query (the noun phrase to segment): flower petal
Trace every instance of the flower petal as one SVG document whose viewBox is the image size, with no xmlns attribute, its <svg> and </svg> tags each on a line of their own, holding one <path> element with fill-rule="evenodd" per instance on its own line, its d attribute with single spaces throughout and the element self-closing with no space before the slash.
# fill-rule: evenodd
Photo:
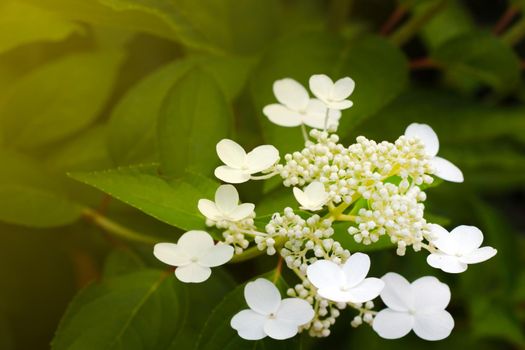
<svg viewBox="0 0 525 350">
<path fill-rule="evenodd" d="M 306 110 L 306 111 L 302 117 L 303 119 L 303 123 L 308 126 L 314 128 L 321 129 L 325 129 L 325 121 L 327 114 L 327 108 L 324 102 L 318 99 L 312 98 L 310 101 Z"/>
<path fill-rule="evenodd" d="M 356 286 L 347 291 L 351 294 L 349 301 L 356 303 L 362 303 L 373 299 L 379 296 L 385 285 L 385 284 L 381 279 L 377 278 L 366 278 L 360 283 Z"/>
<path fill-rule="evenodd" d="M 301 206 L 302 207 L 308 208 L 310 207 L 312 203 L 310 202 L 309 198 L 304 192 L 304 191 L 297 187 L 295 187 L 294 186 L 293 191 L 294 196 L 298 202 Z"/>
<path fill-rule="evenodd" d="M 216 151 L 221 161 L 228 166 L 234 168 L 240 168 L 244 165 L 246 156 L 246 152 L 240 145 L 233 141 L 228 139 L 223 139 L 217 143 L 216 147 Z"/>
<path fill-rule="evenodd" d="M 249 307 L 253 310 L 263 315 L 269 315 L 277 311 L 281 302 L 281 297 L 279 291 L 275 285 L 266 279 L 258 278 L 257 280 L 247 283 L 244 290 L 244 296 Z"/>
<path fill-rule="evenodd" d="M 355 86 L 355 82 L 351 78 L 347 77 L 340 79 L 336 81 L 332 89 L 331 95 L 331 99 L 336 101 L 340 101 L 345 99 L 351 95 L 354 90 Z"/>
<path fill-rule="evenodd" d="M 318 74 L 316 75 L 312 75 L 309 80 L 309 85 L 310 89 L 315 96 L 321 100 L 325 101 L 329 99 L 334 85 L 333 81 L 326 75 L 322 74 Z"/>
<path fill-rule="evenodd" d="M 263 145 L 257 147 L 247 154 L 246 164 L 252 174 L 262 171 L 267 169 L 276 163 L 279 159 L 279 152 L 274 146 L 270 145 Z"/>
<path fill-rule="evenodd" d="M 211 274 L 211 268 L 202 266 L 196 263 L 190 263 L 190 264 L 182 266 L 176 268 L 175 273 L 176 277 L 181 281 L 187 283 L 199 283 L 203 282 L 209 278 Z"/>
<path fill-rule="evenodd" d="M 479 263 L 487 260 L 491 258 L 497 254 L 497 250 L 491 247 L 487 246 L 483 247 L 475 250 L 467 255 L 463 256 L 459 260 L 464 263 L 471 264 Z"/>
<path fill-rule="evenodd" d="M 417 336 L 425 340 L 434 341 L 443 339 L 449 336 L 454 326 L 454 320 L 448 311 L 443 310 L 438 312 L 423 314 L 415 314 L 413 329 Z"/>
<path fill-rule="evenodd" d="M 185 252 L 188 256 L 193 257 L 199 257 L 208 249 L 214 246 L 214 242 L 212 237 L 206 232 L 197 230 L 193 230 L 185 233 L 180 237 L 177 244 L 179 248 Z"/>
<path fill-rule="evenodd" d="M 229 184 L 227 185 L 222 185 L 217 188 L 215 195 L 215 203 L 217 207 L 222 213 L 227 214 L 231 213 L 235 209 L 237 208 L 239 201 L 239 196 L 237 191 L 235 187 Z"/>
<path fill-rule="evenodd" d="M 270 337 L 274 339 L 281 340 L 288 339 L 294 337 L 298 332 L 298 325 L 293 322 L 277 319 L 268 319 L 264 325 L 264 330 L 266 334 Z"/>
<path fill-rule="evenodd" d="M 433 253 L 435 254 L 430 254 L 427 258 L 427 262 L 430 266 L 441 269 L 443 271 L 449 273 L 460 273 L 466 271 L 468 266 L 467 264 L 460 261 L 458 257 L 444 254 L 437 254 Z"/>
<path fill-rule="evenodd" d="M 302 116 L 299 112 L 293 111 L 286 107 L 280 104 L 272 104 L 264 107 L 263 110 L 263 114 L 266 115 L 271 122 L 277 125 L 285 127 L 294 127 L 298 126 L 302 124 Z"/>
<path fill-rule="evenodd" d="M 305 187 L 304 192 L 308 198 L 309 198 L 310 202 L 323 205 L 327 202 L 328 198 L 328 194 L 325 189 L 325 187 L 322 183 L 318 181 L 314 181 L 307 186 Z"/>
<path fill-rule="evenodd" d="M 439 140 L 436 133 L 434 131 L 430 126 L 426 124 L 412 123 L 406 129 L 404 135 L 408 137 L 413 138 L 417 137 L 424 143 L 426 152 L 428 155 L 432 157 L 436 156 L 439 150 Z"/>
<path fill-rule="evenodd" d="M 413 305 L 416 312 L 426 312 L 444 310 L 450 302 L 451 295 L 450 288 L 445 284 L 439 281 L 436 277 L 430 276 L 424 276 L 412 282 L 412 290 L 414 298 L 414 303 Z"/>
<path fill-rule="evenodd" d="M 206 217 L 212 220 L 217 220 L 221 219 L 223 215 L 222 214 L 218 209 L 215 203 L 214 202 L 207 199 L 200 199 L 198 203 L 198 208 L 201 213 L 202 214 Z"/>
<path fill-rule="evenodd" d="M 342 268 L 345 274 L 345 280 L 347 287 L 352 287 L 356 286 L 362 282 L 365 278 L 369 271 L 370 267 L 370 259 L 368 255 L 361 253 L 353 253 L 348 259 Z"/>
<path fill-rule="evenodd" d="M 191 257 L 182 249 L 176 244 L 172 243 L 159 243 L 154 246 L 153 253 L 156 258 L 166 264 L 173 266 L 182 266 L 190 263 Z"/>
<path fill-rule="evenodd" d="M 250 179 L 250 174 L 242 170 L 241 170 L 227 166 L 220 166 L 216 168 L 214 173 L 216 177 L 223 181 L 230 183 L 244 183 Z"/>
<path fill-rule="evenodd" d="M 331 287 L 329 288 L 319 288 L 318 290 L 318 294 L 322 297 L 331 301 L 344 303 L 351 302 L 353 301 L 354 295 L 349 289 L 349 291 L 345 291 L 340 288 L 342 287 Z"/>
<path fill-rule="evenodd" d="M 372 325 L 375 332 L 381 337 L 385 339 L 398 339 L 408 334 L 411 330 L 413 326 L 414 320 L 413 316 L 412 316 L 406 312 L 400 312 L 386 308 L 380 311 L 375 317 Z"/>
<path fill-rule="evenodd" d="M 386 285 L 380 294 L 381 298 L 386 305 L 393 310 L 405 312 L 412 308 L 413 302 L 413 297 L 410 283 L 402 276 L 396 273 L 389 272 L 381 278 Z"/>
<path fill-rule="evenodd" d="M 483 233 L 477 227 L 473 226 L 464 225 L 460 225 L 452 230 L 450 233 L 451 238 L 456 242 L 458 253 L 463 254 L 467 254 L 475 250 L 480 247 L 483 241 Z"/>
<path fill-rule="evenodd" d="M 276 318 L 280 320 L 288 321 L 295 324 L 299 326 L 307 323 L 311 321 L 315 315 L 313 308 L 308 302 L 303 299 L 297 298 L 287 298 L 282 300 L 279 308 L 276 314 Z"/>
<path fill-rule="evenodd" d="M 434 175 L 447 181 L 453 182 L 460 183 L 464 181 L 464 177 L 460 169 L 455 165 L 449 161 L 437 156 L 430 160 L 430 161 L 435 170 Z"/>
<path fill-rule="evenodd" d="M 230 322 L 231 327 L 237 331 L 239 336 L 244 339 L 249 340 L 258 340 L 266 337 L 266 333 L 264 331 L 264 325 L 267 319 L 267 317 L 259 314 L 251 310 L 243 310 L 234 315 Z"/>
<path fill-rule="evenodd" d="M 449 236 L 449 232 L 444 228 L 441 226 L 437 224 L 429 224 L 428 227 L 434 237 L 433 241 L 434 241 L 442 237 L 447 237 Z"/>
<path fill-rule="evenodd" d="M 309 280 L 315 287 L 319 289 L 324 288 L 334 288 L 338 289 L 344 284 L 345 280 L 344 272 L 342 270 L 340 266 L 333 262 L 328 260 L 318 260 L 312 264 L 307 267 L 307 276 Z"/>
<path fill-rule="evenodd" d="M 280 103 L 288 107 L 293 110 L 298 111 L 303 110 L 308 106 L 309 96 L 307 90 L 300 83 L 293 79 L 289 78 L 279 80 L 275 81 L 273 85 L 273 91 L 276 98 Z"/>
<path fill-rule="evenodd" d="M 229 216 L 232 220 L 237 221 L 241 220 L 247 217 L 254 211 L 255 207 L 255 205 L 251 203 L 244 203 L 236 207 L 229 215 Z"/>
<path fill-rule="evenodd" d="M 439 238 L 432 240 L 433 245 L 439 249 L 442 253 L 450 255 L 455 255 L 459 252 L 458 241 L 454 239 L 450 233 L 446 232 L 446 229 L 440 230 L 436 230 L 436 226 L 439 226 L 434 224 L 431 229 L 434 234 Z"/>
<path fill-rule="evenodd" d="M 226 244 L 218 243 L 218 244 L 210 248 L 199 258 L 198 263 L 203 266 L 209 267 L 213 267 L 222 265 L 229 261 L 233 256 L 234 252 L 234 248 L 231 246 Z"/>
<path fill-rule="evenodd" d="M 330 101 L 327 105 L 328 108 L 338 110 L 342 110 L 347 109 L 353 106 L 353 102 L 349 100 L 345 100 L 341 101 Z"/>
</svg>

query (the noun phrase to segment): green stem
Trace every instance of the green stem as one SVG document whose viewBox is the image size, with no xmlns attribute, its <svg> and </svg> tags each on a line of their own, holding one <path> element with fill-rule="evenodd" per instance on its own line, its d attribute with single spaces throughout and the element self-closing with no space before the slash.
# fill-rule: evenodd
<svg viewBox="0 0 525 350">
<path fill-rule="evenodd" d="M 234 255 L 234 256 L 230 261 L 230 263 L 237 263 L 245 261 L 254 258 L 263 254 L 265 250 L 260 250 L 256 247 L 258 246 L 254 246 L 250 248 L 245 250 L 240 254 Z M 275 239 L 275 245 L 276 250 L 282 246 L 283 246 L 287 239 L 287 237 L 281 236 L 280 236 Z"/>
<path fill-rule="evenodd" d="M 396 31 L 391 35 L 390 39 L 395 45 L 401 46 L 410 40 L 427 22 L 444 8 L 448 1 L 449 0 L 440 0 L 433 4 L 429 4 L 427 8 L 423 11 L 415 15 L 411 18 L 403 25 Z"/>
<path fill-rule="evenodd" d="M 517 22 L 506 32 L 501 36 L 501 40 L 505 43 L 510 46 L 513 46 L 519 42 L 525 35 L 525 18 L 522 18 Z"/>
<path fill-rule="evenodd" d="M 83 218 L 90 222 L 99 227 L 108 233 L 128 240 L 148 244 L 154 244 L 158 242 L 158 240 L 154 238 L 132 230 L 121 225 L 115 222 L 96 211 L 89 208 L 85 208 L 82 213 Z"/>
</svg>

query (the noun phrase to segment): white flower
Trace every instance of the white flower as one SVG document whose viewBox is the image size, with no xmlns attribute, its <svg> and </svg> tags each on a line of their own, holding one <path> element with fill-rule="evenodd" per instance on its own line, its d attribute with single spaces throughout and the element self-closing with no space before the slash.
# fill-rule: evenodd
<svg viewBox="0 0 525 350">
<path fill-rule="evenodd" d="M 274 82 L 273 87 L 274 94 L 276 98 L 280 103 L 276 104 L 271 104 L 264 107 L 263 112 L 269 119 L 272 123 L 286 127 L 295 127 L 304 124 L 313 128 L 322 129 L 329 126 L 333 126 L 337 127 L 341 114 L 339 110 L 328 110 L 325 104 L 321 101 L 317 99 L 311 99 L 306 89 L 298 82 L 290 78 L 285 78 Z M 325 119 L 328 112 L 328 119 L 325 126 Z"/>
<path fill-rule="evenodd" d="M 216 221 L 225 220 L 235 222 L 245 219 L 253 213 L 255 205 L 251 203 L 244 203 L 239 205 L 239 196 L 235 187 L 231 185 L 220 185 L 216 191 L 215 196 L 215 202 L 207 199 L 200 199 L 198 203 L 198 209 L 204 216 L 211 220 Z"/>
<path fill-rule="evenodd" d="M 373 299 L 378 296 L 384 286 L 384 282 L 377 278 L 365 278 L 370 268 L 370 259 L 367 254 L 359 253 L 355 253 L 341 266 L 329 260 L 319 260 L 307 267 L 307 276 L 310 281 L 318 290 L 318 294 L 322 297 L 335 302 L 345 302 L 362 303 Z"/>
<path fill-rule="evenodd" d="M 252 282 L 247 283 L 244 290 L 244 295 L 247 303 L 250 309 L 242 310 L 233 317 L 230 324 L 238 333 L 240 337 L 249 340 L 258 340 L 268 336 L 275 339 L 287 339 L 297 335 L 299 327 L 308 323 L 314 318 L 314 311 L 311 305 L 307 301 L 297 298 L 287 298 L 282 300 L 279 292 L 276 286 L 266 279 L 260 278 Z"/>
<path fill-rule="evenodd" d="M 296 187 L 293 188 L 293 193 L 296 199 L 299 203 L 301 209 L 306 210 L 314 211 L 321 210 L 322 208 L 327 202 L 329 198 L 329 195 L 326 191 L 324 186 L 321 182 L 315 181 L 304 188 L 304 191 Z"/>
<path fill-rule="evenodd" d="M 208 279 L 211 275 L 211 271 L 210 267 L 215 267 L 226 263 L 232 258 L 234 251 L 233 247 L 225 244 L 219 243 L 215 246 L 213 239 L 207 232 L 194 230 L 185 233 L 180 237 L 177 244 L 171 243 L 159 243 L 154 246 L 154 254 L 156 258 L 165 263 L 172 266 L 176 266 L 175 275 L 180 281 L 188 283 L 199 283 Z"/>
<path fill-rule="evenodd" d="M 352 93 L 355 87 L 355 83 L 351 78 L 347 77 L 338 80 L 334 83 L 329 77 L 323 74 L 310 76 L 309 83 L 310 89 L 315 96 L 326 104 L 328 108 L 336 110 L 343 110 L 352 107 L 353 102 L 347 99 Z"/>
<path fill-rule="evenodd" d="M 223 181 L 231 183 L 242 183 L 248 181 L 253 174 L 266 170 L 275 164 L 279 159 L 279 152 L 274 146 L 268 145 L 259 146 L 248 153 L 237 143 L 228 139 L 223 139 L 217 144 L 216 149 L 218 156 L 226 165 L 220 166 L 215 169 L 215 176 Z"/>
<path fill-rule="evenodd" d="M 388 308 L 381 310 L 375 317 L 372 328 L 384 339 L 395 339 L 403 337 L 413 329 L 417 336 L 426 340 L 440 340 L 446 338 L 451 332 L 454 326 L 454 321 L 451 315 L 445 310 L 450 300 L 451 295 L 449 287 L 434 277 L 428 276 L 417 279 L 411 284 L 401 275 L 394 273 L 388 273 L 381 278 L 385 283 L 385 287 L 380 294 L 381 298 Z"/>
<path fill-rule="evenodd" d="M 455 228 L 450 233 L 442 227 L 436 224 L 431 224 L 430 228 L 436 239 L 432 240 L 433 245 L 439 249 L 439 252 L 430 254 L 427 258 L 428 264 L 435 268 L 438 268 L 449 273 L 460 273 L 466 271 L 469 264 L 473 264 L 485 261 L 493 257 L 498 251 L 490 246 L 480 247 L 483 241 L 483 234 L 477 227 L 462 225 Z"/>
<path fill-rule="evenodd" d="M 430 161 L 435 171 L 435 175 L 447 181 L 456 182 L 463 182 L 464 180 L 463 174 L 459 168 L 449 161 L 443 158 L 437 156 L 439 149 L 439 140 L 435 132 L 429 125 L 425 124 L 412 123 L 405 129 L 405 136 L 412 138 L 418 137 L 425 146 L 426 153 L 431 157 Z"/>
</svg>

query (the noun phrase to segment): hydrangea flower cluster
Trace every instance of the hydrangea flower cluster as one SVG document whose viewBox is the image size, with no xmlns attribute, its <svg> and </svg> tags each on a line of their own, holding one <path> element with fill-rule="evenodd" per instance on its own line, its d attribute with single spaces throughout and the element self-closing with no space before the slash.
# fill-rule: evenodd
<svg viewBox="0 0 525 350">
<path fill-rule="evenodd" d="M 380 278 L 367 276 L 372 265 L 369 256 L 361 252 L 351 252 L 335 238 L 336 228 L 363 245 L 374 244 L 383 236 L 396 246 L 398 255 L 403 256 L 407 248 L 428 252 L 427 261 L 430 266 L 449 273 L 465 272 L 469 265 L 490 259 L 498 252 L 492 247 L 482 247 L 483 233 L 473 226 L 460 226 L 449 232 L 439 225 L 427 222 L 424 215 L 426 195 L 424 189 L 438 177 L 446 181 L 463 182 L 463 173 L 453 163 L 437 156 L 440 140 L 429 125 L 413 123 L 407 127 L 405 133 L 393 142 L 378 142 L 359 136 L 353 145 L 342 145 L 336 132 L 343 110 L 352 107 L 353 102 L 348 99 L 354 90 L 354 81 L 347 77 L 334 81 L 322 74 L 310 77 L 309 86 L 314 98 L 298 81 L 288 78 L 275 81 L 273 91 L 278 102 L 264 107 L 263 112 L 271 122 L 284 127 L 301 127 L 305 141 L 303 149 L 284 156 L 281 164 L 278 150 L 273 145 L 262 145 L 248 152 L 236 142 L 226 139 L 219 141 L 216 150 L 219 158 L 224 164 L 215 169 L 215 177 L 227 183 L 217 189 L 214 201 L 202 198 L 197 205 L 209 227 L 222 233 L 223 240 L 214 244 L 212 236 L 203 231 L 188 231 L 176 243 L 158 243 L 153 252 L 159 260 L 176 267 L 175 276 L 183 282 L 203 282 L 210 276 L 211 268 L 226 263 L 236 254 L 238 259 L 255 256 L 254 251 L 271 255 L 278 254 L 285 264 L 298 278 L 287 292 L 289 298 L 283 299 L 277 287 L 269 280 L 260 278 L 246 284 L 244 293 L 248 308 L 232 316 L 231 325 L 243 339 L 256 340 L 267 336 L 276 339 L 288 339 L 305 330 L 316 338 L 330 335 L 330 328 L 344 309 L 354 309 L 355 314 L 350 326 L 357 327 L 364 323 L 370 324 L 380 337 L 391 339 L 402 337 L 412 331 L 425 340 L 438 340 L 448 337 L 454 326 L 454 319 L 445 309 L 452 298 L 448 286 L 431 276 L 424 276 L 411 283 L 396 273 L 389 272 Z M 251 180 L 264 180 L 278 175 L 297 201 L 297 209 L 288 207 L 274 214 L 263 228 L 255 224 L 255 204 L 239 202 L 239 193 L 233 185 Z M 375 312 L 373 300 L 379 296 L 387 307 Z"/>
</svg>

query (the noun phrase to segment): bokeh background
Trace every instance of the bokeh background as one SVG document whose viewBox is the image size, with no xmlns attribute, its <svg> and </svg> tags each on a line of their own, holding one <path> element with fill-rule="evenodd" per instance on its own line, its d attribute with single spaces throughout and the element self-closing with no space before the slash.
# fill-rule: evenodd
<svg viewBox="0 0 525 350">
<path fill-rule="evenodd" d="M 236 349 L 293 348 L 314 349 L 403 349 L 409 347 L 435 349 L 525 349 L 525 203 L 525 85 L 523 80 L 525 33 L 525 1 L 388 0 L 0 0 L 0 350 L 48 349 L 66 309 L 78 292 L 89 285 L 72 303 L 53 344 L 53 349 Z M 204 148 L 211 129 L 217 129 L 249 148 L 264 143 L 276 144 L 282 153 L 301 148 L 300 129 L 282 129 L 267 122 L 260 109 L 272 101 L 271 82 L 289 76 L 305 83 L 313 73 L 326 73 L 334 77 L 351 76 L 356 82 L 353 108 L 344 112 L 339 133 L 348 144 L 360 134 L 376 140 L 395 140 L 410 122 L 427 122 L 437 131 L 441 142 L 440 154 L 464 169 L 465 184 L 444 183 L 427 191 L 428 219 L 451 228 L 464 223 L 482 228 L 488 244 L 498 249 L 498 255 L 488 262 L 470 267 L 461 275 L 448 275 L 427 267 L 424 255 L 411 252 L 400 258 L 390 248 L 371 250 L 374 275 L 396 270 L 410 279 L 432 273 L 452 287 L 451 311 L 457 324 L 450 338 L 431 344 L 411 335 L 396 341 L 383 341 L 368 327 L 350 328 L 351 312 L 340 317 L 328 339 L 310 340 L 305 337 L 279 344 L 268 342 L 250 343 L 225 340 L 215 333 L 229 334 L 227 313 L 204 330 L 208 315 L 227 295 L 233 286 L 275 267 L 276 259 L 268 258 L 225 267 L 209 285 L 186 290 L 186 299 L 178 299 L 179 284 L 172 279 L 144 305 L 133 310 L 135 294 L 150 287 L 153 272 L 146 268 L 164 269 L 151 258 L 151 240 L 176 240 L 185 227 L 182 207 L 194 208 L 196 193 L 155 191 L 138 176 L 133 186 L 117 177 L 101 182 L 84 173 L 138 164 L 161 163 L 173 153 L 175 178 L 189 168 L 198 168 L 200 175 L 191 176 L 198 191 L 214 192 L 203 188 L 217 162 L 213 148 Z M 270 213 L 291 200 L 288 192 L 259 183 L 240 186 L 242 200 L 257 203 L 257 213 Z M 149 215 L 165 202 L 174 222 Z M 220 124 L 215 117 L 227 108 L 234 121 Z M 222 94 L 219 101 L 209 88 L 209 79 Z M 230 306 L 231 313 L 243 308 L 242 299 Z M 136 239 L 132 232 L 141 232 L 151 239 Z M 190 310 L 182 322 L 180 309 Z M 165 127 L 166 112 L 172 121 Z"/>
</svg>

